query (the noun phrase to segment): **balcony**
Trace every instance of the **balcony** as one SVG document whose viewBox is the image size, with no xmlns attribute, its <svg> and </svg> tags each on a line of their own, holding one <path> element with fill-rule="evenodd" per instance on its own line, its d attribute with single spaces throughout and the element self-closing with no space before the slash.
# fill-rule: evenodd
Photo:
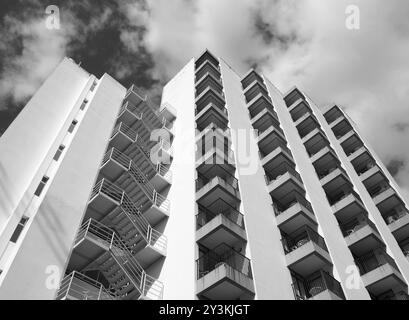
<svg viewBox="0 0 409 320">
<path fill-rule="evenodd" d="M 284 251 L 286 255 L 287 266 L 293 271 L 302 276 L 306 276 L 316 271 L 332 265 L 332 263 L 324 239 L 316 232 L 308 226 L 304 226 L 289 235 L 283 236 L 282 240 Z"/>
<path fill-rule="evenodd" d="M 317 128 L 316 128 L 303 138 L 302 141 L 306 149 L 307 153 L 311 156 L 315 154 L 324 148 L 324 147 L 329 146 L 329 143 L 326 136 L 321 129 Z"/>
<path fill-rule="evenodd" d="M 354 130 L 351 130 L 339 139 L 339 142 L 344 151 L 347 156 L 348 157 L 354 153 L 355 151 L 364 146 L 363 142 L 360 139 Z"/>
<path fill-rule="evenodd" d="M 215 300 L 248 300 L 254 298 L 255 291 L 252 277 L 251 264 L 249 259 L 224 244 L 222 244 L 204 254 L 196 261 L 197 269 L 197 293 L 200 298 Z"/>
<path fill-rule="evenodd" d="M 64 277 L 60 285 L 56 298 L 56 300 L 116 300 L 117 298 L 114 293 L 109 292 L 101 283 L 76 271 L 75 271 L 70 274 Z"/>
<path fill-rule="evenodd" d="M 257 82 L 265 87 L 263 79 L 255 70 L 250 70 L 243 78 L 241 81 L 243 89 L 245 90 L 247 88 L 255 82 Z"/>
<path fill-rule="evenodd" d="M 353 164 L 354 168 L 356 166 L 359 166 L 368 162 L 372 159 L 369 154 L 367 150 L 364 146 L 358 146 L 351 150 L 352 154 L 351 152 L 348 157 L 349 161 Z"/>
<path fill-rule="evenodd" d="M 99 270 L 110 284 L 111 291 L 120 299 L 162 299 L 163 284 L 147 275 L 137 258 L 133 255 L 133 251 L 129 246 L 128 242 L 124 242 L 116 233 L 115 231 L 92 219 L 90 219 L 83 224 L 79 230 L 73 246 L 73 252 L 69 264 L 69 268 L 79 270 Z"/>
<path fill-rule="evenodd" d="M 327 166 L 328 163 L 336 163 L 338 158 L 333 149 L 329 146 L 326 146 L 314 154 L 310 155 L 311 161 L 314 166 L 316 170 L 324 170 Z"/>
<path fill-rule="evenodd" d="M 220 167 L 225 171 L 233 175 L 235 171 L 235 162 L 233 153 L 230 149 L 228 152 L 222 150 L 218 147 L 211 147 L 204 155 L 198 154 L 199 157 L 196 162 L 196 170 L 201 174 L 213 174 L 213 172 L 218 171 Z"/>
<path fill-rule="evenodd" d="M 339 109 L 339 107 L 335 105 L 336 106 L 331 107 L 328 111 L 324 113 L 324 116 L 328 124 L 330 124 L 330 125 L 335 121 L 343 117 L 345 117 L 344 116 L 343 112 Z"/>
<path fill-rule="evenodd" d="M 252 118 L 256 117 L 259 113 L 265 109 L 271 110 L 274 111 L 274 108 L 270 100 L 260 93 L 254 99 L 247 103 L 248 109 L 250 114 L 250 118 Z"/>
<path fill-rule="evenodd" d="M 407 209 L 404 204 L 400 204 L 388 212 L 384 216 L 386 222 L 397 241 L 401 241 L 406 238 L 409 233 L 409 213 Z"/>
<path fill-rule="evenodd" d="M 268 187 L 268 191 L 273 199 L 279 199 L 283 197 L 287 194 L 293 191 L 297 191 L 301 194 L 305 194 L 305 191 L 301 177 L 298 172 L 294 169 L 288 166 L 282 166 L 278 169 L 282 172 L 273 176 L 266 176 L 266 180 Z"/>
<path fill-rule="evenodd" d="M 340 283 L 327 272 L 323 270 L 321 270 L 303 279 L 297 280 L 292 284 L 294 295 L 296 300 L 346 300 Z"/>
<path fill-rule="evenodd" d="M 292 106 L 294 103 L 300 99 L 306 100 L 305 96 L 301 93 L 301 91 L 296 88 L 295 87 L 292 91 L 285 96 L 284 100 L 287 106 L 288 107 Z"/>
<path fill-rule="evenodd" d="M 196 201 L 201 205 L 205 207 L 209 205 L 215 201 L 220 198 L 230 205 L 234 207 L 241 200 L 240 196 L 238 184 L 238 180 L 232 175 L 226 171 L 221 170 L 218 176 L 208 177 L 200 175 L 196 181 Z"/>
<path fill-rule="evenodd" d="M 212 124 L 216 125 L 220 129 L 224 130 L 228 128 L 228 116 L 227 109 L 223 108 L 221 109 L 215 105 L 210 103 L 200 111 L 196 110 L 196 114 L 195 118 L 198 130 L 201 131 L 207 127 Z"/>
<path fill-rule="evenodd" d="M 270 172 L 274 169 L 276 168 L 284 162 L 289 163 L 293 166 L 295 166 L 294 160 L 293 160 L 291 152 L 286 145 L 282 145 L 280 146 L 279 146 L 267 155 L 263 157 L 261 163 L 265 171 L 266 172 Z"/>
<path fill-rule="evenodd" d="M 219 64 L 219 62 L 217 58 L 211 53 L 207 50 L 195 61 L 195 66 L 197 69 L 201 67 L 204 63 L 208 61 L 212 63 L 214 66 L 218 66 Z"/>
<path fill-rule="evenodd" d="M 392 290 L 390 290 L 386 293 L 382 294 L 378 297 L 375 297 L 375 300 L 388 300 L 386 301 L 395 300 L 409 300 L 409 295 L 404 291 L 395 292 Z"/>
<path fill-rule="evenodd" d="M 382 170 L 374 163 L 370 162 L 365 166 L 360 168 L 360 169 L 357 173 L 359 176 L 361 180 L 367 189 L 370 190 L 383 181 L 388 181 Z"/>
<path fill-rule="evenodd" d="M 301 138 L 302 139 L 308 135 L 313 131 L 317 129 L 320 129 L 320 125 L 315 117 L 311 112 L 307 112 L 295 122 L 295 125 Z"/>
<path fill-rule="evenodd" d="M 344 116 L 341 117 L 333 122 L 330 126 L 335 136 L 339 139 L 349 132 L 352 131 L 353 131 L 353 127 L 351 126 L 349 122 Z"/>
<path fill-rule="evenodd" d="M 312 113 L 312 111 L 309 105 L 305 100 L 301 99 L 299 99 L 291 106 L 288 109 L 294 122 L 296 122 L 307 113 Z"/>
<path fill-rule="evenodd" d="M 153 177 L 151 178 L 150 182 L 154 189 L 160 192 L 168 187 L 172 184 L 172 171 L 169 170 L 169 166 L 166 165 L 161 163 L 158 163 L 155 167 L 155 173 Z"/>
<path fill-rule="evenodd" d="M 318 175 L 320 179 L 321 184 L 326 192 L 330 193 L 334 192 L 346 184 L 349 184 L 350 182 L 349 178 L 343 168 L 339 167 L 334 167 L 329 169 L 328 169 L 318 173 Z"/>
<path fill-rule="evenodd" d="M 255 116 L 255 117 L 251 119 L 252 125 L 254 129 L 260 131 L 258 132 L 263 132 L 269 128 L 271 126 L 273 126 L 277 128 L 280 128 L 280 123 L 279 123 L 277 115 L 274 110 L 268 109 L 264 109 L 259 113 Z"/>
<path fill-rule="evenodd" d="M 244 94 L 246 102 L 247 103 L 254 100 L 257 96 L 261 95 L 269 101 L 271 102 L 271 98 L 269 96 L 268 92 L 265 87 L 264 84 L 260 84 L 258 81 L 254 81 L 253 83 L 244 90 Z"/>
<path fill-rule="evenodd" d="M 345 238 L 346 242 L 352 253 L 359 256 L 382 245 L 383 245 L 383 241 L 376 227 L 372 221 L 364 214 L 360 214 L 352 219 L 340 225 L 341 230 Z"/>
<path fill-rule="evenodd" d="M 303 197 L 301 195 L 297 195 L 292 202 L 284 207 L 280 206 L 276 204 L 273 205 L 277 223 L 278 226 L 281 231 L 287 234 L 290 234 L 299 229 L 303 226 L 308 226 L 312 228 L 316 228 L 317 226 L 316 218 L 315 218 L 311 204 Z"/>
<path fill-rule="evenodd" d="M 343 192 L 331 199 L 332 198 L 328 199 L 334 213 L 339 221 L 344 221 L 352 219 L 353 217 L 362 212 L 365 208 L 358 194 L 353 191 L 348 192 Z"/>
<path fill-rule="evenodd" d="M 196 83 L 196 97 L 200 96 L 206 89 L 210 87 L 220 95 L 223 96 L 223 87 L 221 82 L 220 79 L 215 78 L 212 74 L 208 73 L 206 73 L 200 80 L 200 81 Z"/>
<path fill-rule="evenodd" d="M 287 144 L 285 136 L 283 134 L 281 128 L 280 130 L 274 127 L 275 126 L 270 126 L 269 128 L 262 132 L 256 132 L 258 133 L 258 137 L 257 137 L 259 149 L 263 156 L 267 155 L 276 149 L 277 147 L 282 146 Z"/>
<path fill-rule="evenodd" d="M 201 66 L 196 69 L 196 82 L 199 82 L 207 73 L 211 74 L 214 78 L 219 79 L 221 78 L 219 67 L 215 65 L 211 62 L 209 61 L 205 61 Z"/>
<path fill-rule="evenodd" d="M 127 92 L 124 99 L 125 101 L 129 102 L 134 105 L 137 105 L 143 101 L 145 101 L 147 98 L 146 94 L 140 89 L 138 88 L 134 85 L 132 85 L 127 91 Z"/>
<path fill-rule="evenodd" d="M 379 295 L 393 288 L 395 289 L 400 288 L 403 290 L 407 288 L 407 286 L 394 260 L 387 254 L 383 248 L 379 248 L 369 252 L 357 258 L 355 261 L 359 268 L 362 280 L 365 286 L 371 295 Z"/>
<path fill-rule="evenodd" d="M 197 112 L 201 112 L 204 108 L 210 104 L 212 104 L 219 108 L 220 110 L 224 108 L 225 108 L 225 101 L 223 95 L 221 95 L 217 92 L 211 87 L 207 87 L 200 95 L 196 97 L 196 106 Z"/>
<path fill-rule="evenodd" d="M 402 202 L 398 195 L 397 195 L 395 190 L 388 184 L 382 184 L 368 191 L 373 199 L 374 203 L 376 204 L 382 215 L 389 211 L 393 208 L 397 206 Z"/>
<path fill-rule="evenodd" d="M 209 248 L 214 247 L 221 243 L 224 243 L 233 248 L 241 248 L 247 239 L 244 227 L 244 216 L 237 210 L 222 200 L 218 199 L 207 207 L 199 206 L 198 214 L 196 216 L 196 241 L 202 245 Z"/>
</svg>

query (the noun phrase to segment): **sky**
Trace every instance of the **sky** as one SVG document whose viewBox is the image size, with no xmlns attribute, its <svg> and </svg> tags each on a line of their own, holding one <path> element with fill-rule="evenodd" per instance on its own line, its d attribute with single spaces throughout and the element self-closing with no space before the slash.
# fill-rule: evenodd
<svg viewBox="0 0 409 320">
<path fill-rule="evenodd" d="M 261 71 L 283 92 L 295 85 L 302 89 L 321 107 L 336 103 L 346 110 L 402 187 L 407 200 L 409 195 L 409 1 L 405 0 L 212 0 L 93 0 L 76 0 L 52 1 L 59 8 L 60 29 L 46 29 L 46 8 L 50 2 L 37 0 L 1 0 L 0 8 L 0 134 L 5 130 L 31 96 L 65 55 L 71 57 L 88 71 L 98 76 L 107 72 L 127 87 L 133 83 L 148 90 L 158 99 L 162 86 L 193 57 L 197 57 L 205 48 L 227 61 L 240 75 L 253 67 Z M 352 4 L 359 9 L 359 29 L 346 28 L 346 21 L 352 15 L 345 10 Z"/>
</svg>

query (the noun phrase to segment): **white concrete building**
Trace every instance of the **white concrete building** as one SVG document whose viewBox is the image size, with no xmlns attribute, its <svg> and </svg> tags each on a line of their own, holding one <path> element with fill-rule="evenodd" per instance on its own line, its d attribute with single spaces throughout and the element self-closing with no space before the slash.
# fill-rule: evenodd
<svg viewBox="0 0 409 320">
<path fill-rule="evenodd" d="M 61 62 L 0 139 L 0 299 L 352 299 L 408 299 L 409 263 L 409 210 L 395 181 L 343 110 L 336 105 L 322 111 L 296 87 L 284 95 L 265 77 L 253 70 L 243 76 L 239 75 L 224 61 L 205 51 L 199 58 L 193 59 L 164 87 L 161 106 L 156 108 L 142 91 L 132 86 L 128 90 L 106 74 L 98 80 L 68 59 Z"/>
</svg>

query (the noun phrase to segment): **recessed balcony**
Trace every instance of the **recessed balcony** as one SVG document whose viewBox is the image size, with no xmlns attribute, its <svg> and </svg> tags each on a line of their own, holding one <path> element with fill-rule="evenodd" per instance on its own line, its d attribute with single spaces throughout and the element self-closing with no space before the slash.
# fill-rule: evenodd
<svg viewBox="0 0 409 320">
<path fill-rule="evenodd" d="M 56 300 L 118 300 L 114 293 L 110 292 L 99 282 L 76 271 L 74 271 L 62 279 L 56 298 Z"/>
<path fill-rule="evenodd" d="M 295 122 L 295 125 L 301 138 L 302 139 L 312 132 L 313 131 L 317 129 L 320 129 L 320 125 L 313 114 L 311 112 L 307 112 Z"/>
<path fill-rule="evenodd" d="M 322 171 L 318 173 L 320 180 L 322 186 L 327 194 L 332 194 L 343 187 L 344 186 L 350 184 L 350 182 L 349 178 L 344 170 L 340 167 L 334 167 L 327 170 Z"/>
<path fill-rule="evenodd" d="M 219 67 L 215 65 L 209 61 L 205 61 L 200 67 L 196 69 L 196 82 L 198 82 L 208 73 L 210 73 L 214 78 L 219 79 L 221 78 Z"/>
<path fill-rule="evenodd" d="M 401 204 L 401 200 L 394 189 L 388 184 L 382 184 L 371 190 L 368 190 L 374 202 L 377 206 L 381 213 L 384 214 L 400 204 Z"/>
<path fill-rule="evenodd" d="M 160 112 L 161 116 L 169 122 L 171 122 L 175 120 L 177 116 L 177 111 L 170 103 L 164 102 L 160 107 Z"/>
<path fill-rule="evenodd" d="M 337 156 L 334 151 L 330 146 L 326 146 L 320 150 L 316 153 L 311 155 L 311 161 L 313 164 L 316 170 L 320 170 L 324 169 L 327 163 L 332 163 L 336 162 L 337 158 Z"/>
<path fill-rule="evenodd" d="M 296 88 L 295 87 L 292 91 L 287 94 L 284 98 L 284 100 L 288 108 L 289 107 L 291 106 L 300 99 L 306 100 L 305 96 L 301 93 L 301 91 Z"/>
<path fill-rule="evenodd" d="M 262 111 L 265 109 L 272 110 L 274 111 L 274 108 L 270 100 L 263 95 L 264 94 L 259 93 L 256 97 L 249 102 L 247 104 L 250 115 L 250 118 L 254 118 L 256 116 Z"/>
<path fill-rule="evenodd" d="M 238 180 L 232 175 L 227 172 L 218 173 L 222 176 L 207 177 L 203 176 L 199 176 L 196 182 L 196 201 L 201 205 L 205 207 L 209 205 L 215 201 L 220 198 L 230 205 L 234 207 L 240 200 L 240 196 L 238 184 Z"/>
<path fill-rule="evenodd" d="M 220 110 L 225 108 L 225 102 L 224 97 L 217 92 L 211 87 L 207 87 L 196 99 L 196 108 L 197 112 L 199 112 L 204 109 L 204 108 L 210 104 L 212 104 L 219 108 Z"/>
<path fill-rule="evenodd" d="M 339 221 L 345 221 L 351 219 L 358 214 L 364 210 L 365 208 L 360 198 L 356 192 L 352 191 L 352 192 L 345 193 L 338 195 L 334 198 L 329 200 L 332 210 L 336 216 Z"/>
<path fill-rule="evenodd" d="M 244 227 L 244 216 L 237 210 L 222 200 L 218 199 L 207 207 L 199 206 L 198 213 L 196 217 L 196 241 L 202 245 L 209 248 L 216 247 L 219 243 L 224 243 L 233 248 L 241 248 L 247 239 Z"/>
<path fill-rule="evenodd" d="M 227 129 L 228 125 L 228 116 L 227 109 L 223 108 L 221 109 L 214 104 L 210 103 L 200 111 L 197 111 L 195 118 L 198 130 L 201 131 L 203 130 L 211 124 L 215 125 L 219 128 L 223 130 Z"/>
<path fill-rule="evenodd" d="M 268 191 L 270 195 L 271 195 L 273 199 L 279 199 L 283 197 L 287 194 L 293 191 L 296 191 L 301 194 L 305 194 L 305 191 L 301 177 L 297 171 L 290 167 L 286 166 L 280 173 L 273 175 L 275 176 L 270 176 L 266 175 L 266 179 Z"/>
<path fill-rule="evenodd" d="M 353 164 L 354 168 L 356 166 L 362 165 L 361 164 L 366 162 L 370 160 L 371 158 L 367 150 L 364 146 L 358 146 L 352 150 L 350 151 L 352 152 L 348 157 L 349 161 Z"/>
<path fill-rule="evenodd" d="M 137 105 L 143 101 L 144 101 L 148 98 L 147 97 L 145 92 L 134 85 L 132 85 L 127 91 L 124 100 L 133 104 L 133 105 Z"/>
<path fill-rule="evenodd" d="M 234 175 L 235 170 L 235 162 L 234 157 L 232 151 L 228 152 L 221 151 L 219 147 L 211 147 L 205 154 L 197 159 L 196 164 L 196 169 L 199 174 L 212 174 L 212 171 L 218 171 L 221 166 L 224 171 Z"/>
<path fill-rule="evenodd" d="M 308 226 L 312 228 L 317 228 L 317 222 L 310 203 L 303 197 L 300 196 L 295 198 L 290 204 L 285 207 L 281 207 L 277 204 L 273 205 L 276 217 L 277 224 L 281 231 L 287 234 L 290 234 L 299 229 L 303 226 Z"/>
<path fill-rule="evenodd" d="M 383 248 L 379 248 L 358 257 L 355 261 L 360 271 L 361 277 L 364 284 L 370 294 L 377 296 L 393 288 L 396 289 L 401 287 L 402 290 L 408 288 L 394 260 L 387 254 Z"/>
<path fill-rule="evenodd" d="M 409 233 L 409 212 L 407 208 L 402 204 L 401 204 L 391 210 L 384 215 L 386 222 L 394 236 L 397 241 L 401 241 L 407 237 Z"/>
<path fill-rule="evenodd" d="M 339 142 L 344 151 L 347 156 L 348 157 L 354 153 L 355 151 L 364 146 L 363 143 L 358 136 L 354 130 L 351 130 L 339 139 Z"/>
<path fill-rule="evenodd" d="M 278 147 L 284 145 L 286 145 L 286 140 L 281 130 L 278 129 L 273 126 L 270 126 L 269 128 L 262 132 L 258 132 L 258 137 L 257 137 L 259 149 L 260 151 L 263 155 L 267 155 Z"/>
<path fill-rule="evenodd" d="M 285 162 L 290 163 L 294 166 L 295 166 L 295 164 L 290 151 L 285 145 L 280 145 L 282 146 L 279 146 L 267 155 L 263 157 L 261 163 L 265 171 L 266 172 L 270 172 L 281 165 L 281 164 Z"/>
<path fill-rule="evenodd" d="M 353 128 L 350 124 L 348 120 L 344 117 L 340 117 L 340 118 L 334 121 L 330 126 L 331 127 L 334 134 L 338 139 L 342 137 L 349 132 L 353 130 Z"/>
<path fill-rule="evenodd" d="M 298 101 L 288 108 L 288 109 L 294 122 L 296 122 L 307 113 L 312 113 L 312 111 L 309 105 L 305 100 L 301 99 L 299 99 Z"/>
<path fill-rule="evenodd" d="M 254 98 L 261 94 L 264 97 L 271 102 L 271 98 L 269 96 L 268 92 L 263 84 L 261 84 L 257 81 L 254 81 L 253 83 L 244 90 L 244 95 L 247 103 L 254 100 Z"/>
<path fill-rule="evenodd" d="M 282 243 L 286 256 L 287 266 L 293 271 L 302 276 L 306 276 L 316 271 L 332 265 L 332 263 L 324 239 L 316 232 L 308 226 L 304 226 L 289 235 L 283 236 Z"/>
<path fill-rule="evenodd" d="M 313 130 L 302 139 L 302 141 L 306 149 L 307 153 L 311 156 L 315 154 L 324 148 L 324 147 L 329 146 L 329 143 L 324 132 L 319 128 L 317 128 Z"/>
<path fill-rule="evenodd" d="M 320 270 L 303 279 L 298 279 L 292 284 L 294 295 L 296 300 L 346 300 L 340 283 L 327 272 L 323 270 Z"/>
<path fill-rule="evenodd" d="M 324 116 L 328 124 L 331 124 L 336 120 L 344 116 L 343 112 L 341 111 L 339 107 L 335 105 L 336 106 L 332 106 L 328 111 L 324 112 Z"/>
<path fill-rule="evenodd" d="M 196 83 L 196 97 L 200 96 L 206 89 L 210 87 L 220 95 L 223 96 L 223 87 L 221 82 L 220 79 L 215 78 L 212 74 L 208 73 L 206 73 L 199 82 Z"/>
<path fill-rule="evenodd" d="M 257 82 L 265 87 L 263 79 L 255 70 L 250 70 L 243 78 L 241 81 L 243 89 L 245 89 L 247 88 L 255 82 Z"/>
<path fill-rule="evenodd" d="M 197 69 L 199 68 L 207 61 L 211 62 L 214 66 L 218 66 L 219 64 L 219 60 L 211 53 L 207 50 L 195 61 L 195 66 Z"/>
<path fill-rule="evenodd" d="M 204 254 L 196 261 L 197 269 L 197 293 L 200 298 L 214 300 L 248 300 L 253 299 L 255 293 L 252 275 L 250 260 L 243 255 L 224 244 L 222 244 Z"/>
<path fill-rule="evenodd" d="M 353 254 L 357 255 L 361 255 L 382 245 L 383 245 L 383 241 L 376 227 L 372 221 L 364 214 L 360 214 L 352 219 L 340 225 L 341 230 L 345 238 L 347 244 Z"/>
<path fill-rule="evenodd" d="M 274 110 L 268 109 L 264 109 L 259 113 L 255 116 L 255 117 L 251 119 L 252 125 L 254 129 L 260 131 L 258 132 L 263 132 L 269 128 L 271 126 L 275 126 L 276 128 L 280 128 L 280 123 L 279 123 L 277 115 Z"/>
<path fill-rule="evenodd" d="M 359 169 L 361 170 L 357 172 L 361 180 L 367 189 L 370 190 L 375 186 L 382 182 L 383 181 L 388 181 L 380 167 L 378 166 L 374 163 L 370 162 L 365 166 Z"/>
</svg>

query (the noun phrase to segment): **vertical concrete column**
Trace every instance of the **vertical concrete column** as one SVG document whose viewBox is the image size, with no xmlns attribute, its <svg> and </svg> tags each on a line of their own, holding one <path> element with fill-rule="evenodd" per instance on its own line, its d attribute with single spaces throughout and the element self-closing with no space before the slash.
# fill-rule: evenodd
<svg viewBox="0 0 409 320">
<path fill-rule="evenodd" d="M 239 184 L 248 242 L 249 254 L 251 261 L 256 294 L 256 299 L 294 299 L 291 276 L 286 264 L 284 251 L 281 241 L 281 235 L 276 223 L 271 198 L 268 193 L 263 170 L 258 154 L 258 146 L 254 138 L 249 140 L 249 135 L 253 135 L 253 129 L 241 85 L 240 78 L 225 62 L 221 61 L 222 76 L 231 130 L 239 137 L 233 139 L 233 146 L 238 174 Z M 246 146 L 250 153 L 247 163 L 243 163 L 243 157 Z M 243 140 L 247 140 L 247 144 Z"/>
<path fill-rule="evenodd" d="M 170 169 L 172 173 L 172 186 L 168 194 L 168 198 L 170 202 L 170 214 L 164 233 L 168 237 L 167 254 L 159 279 L 165 284 L 164 293 L 164 299 L 195 299 L 195 286 L 196 282 L 195 261 L 195 212 L 196 208 L 195 197 L 195 108 L 195 101 L 194 60 L 192 60 L 163 88 L 162 103 L 168 103 L 178 112 L 174 125 L 175 136 L 172 147 L 174 156 Z"/>
</svg>

